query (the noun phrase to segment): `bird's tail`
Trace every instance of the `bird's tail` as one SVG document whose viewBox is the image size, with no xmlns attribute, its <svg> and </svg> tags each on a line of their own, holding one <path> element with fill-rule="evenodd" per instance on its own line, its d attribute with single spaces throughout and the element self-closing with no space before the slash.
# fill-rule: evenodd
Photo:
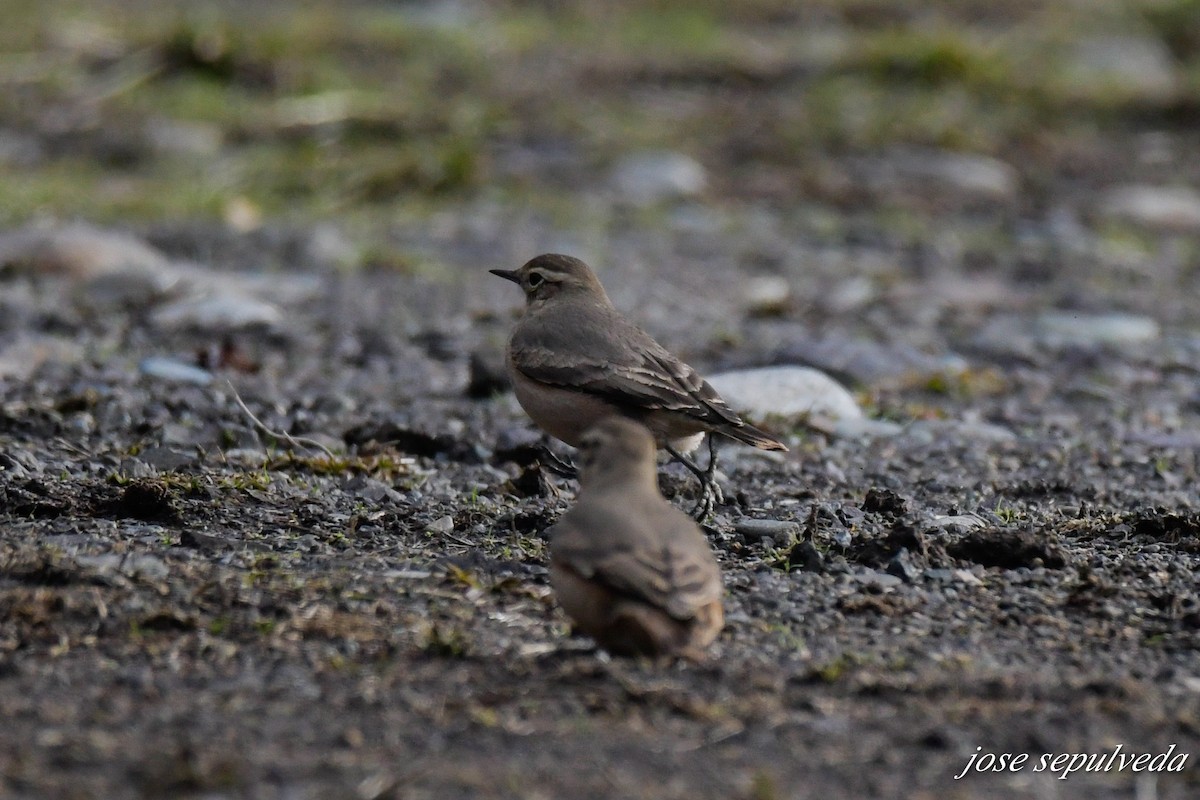
<svg viewBox="0 0 1200 800">
<path fill-rule="evenodd" d="M 769 434 L 745 422 L 739 425 L 728 425 L 718 428 L 717 432 L 727 437 L 763 450 L 787 451 L 788 449 L 782 442 Z"/>
</svg>

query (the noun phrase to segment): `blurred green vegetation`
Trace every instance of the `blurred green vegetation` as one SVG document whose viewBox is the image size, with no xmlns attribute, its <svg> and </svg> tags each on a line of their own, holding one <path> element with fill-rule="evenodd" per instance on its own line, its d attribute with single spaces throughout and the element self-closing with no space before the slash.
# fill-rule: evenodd
<svg viewBox="0 0 1200 800">
<path fill-rule="evenodd" d="M 822 152 L 860 152 L 899 144 L 943 147 L 998 156 L 1040 170 L 1053 142 L 1152 124 L 1196 127 L 1200 118 L 1200 0 L 1067 3 L 1033 0 L 906 2 L 850 0 L 718 2 L 504 3 L 157 2 L 144 0 L 0 0 L 0 225 L 48 214 L 110 220 L 201 216 L 252 224 L 256 218 L 310 219 L 316 216 L 421 214 L 483 191 L 521 198 L 572 190 L 495 167 L 504 149 L 568 141 L 588 168 L 599 168 L 630 147 L 685 149 L 706 163 L 723 193 L 737 193 L 737 171 L 748 163 L 806 172 Z M 1167 55 L 1169 85 L 1145 86 L 1077 76 L 1077 43 L 1105 35 L 1158 43 Z"/>
</svg>

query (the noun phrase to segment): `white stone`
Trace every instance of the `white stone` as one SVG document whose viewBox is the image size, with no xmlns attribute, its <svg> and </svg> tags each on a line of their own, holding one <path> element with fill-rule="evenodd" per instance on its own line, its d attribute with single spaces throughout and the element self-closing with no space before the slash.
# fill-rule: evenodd
<svg viewBox="0 0 1200 800">
<path fill-rule="evenodd" d="M 693 158 L 684 154 L 670 151 L 647 151 L 629 155 L 620 160 L 612 172 L 612 184 L 623 199 L 636 205 L 651 205 L 667 200 L 692 197 L 700 194 L 707 188 L 707 175 L 703 166 Z"/>
<path fill-rule="evenodd" d="M 172 270 L 172 264 L 165 255 L 132 234 L 102 229 L 82 222 L 65 225 L 34 224 L 0 236 L 0 263 L 41 273 L 65 274 L 80 281 L 104 275 L 133 270 L 153 272 Z"/>
<path fill-rule="evenodd" d="M 1160 325 L 1149 317 L 1120 313 L 1091 314 L 1055 311 L 1042 314 L 1038 320 L 1038 331 L 1042 340 L 1057 345 L 1131 344 L 1152 341 L 1160 337 Z"/>
<path fill-rule="evenodd" d="M 174 359 L 161 357 L 149 357 L 142 360 L 139 364 L 139 371 L 147 376 L 171 382 L 205 385 L 209 384 L 213 379 L 212 373 L 197 366 L 184 363 Z"/>
<path fill-rule="evenodd" d="M 266 301 L 247 296 L 228 294 L 218 294 L 208 296 L 188 297 L 161 307 L 152 315 L 151 320 L 156 327 L 167 329 L 192 329 L 225 331 L 259 326 L 274 327 L 281 323 L 283 318 L 282 311 L 275 305 Z"/>
<path fill-rule="evenodd" d="M 863 412 L 848 390 L 824 373 L 810 368 L 791 366 L 781 366 L 725 372 L 709 376 L 709 382 L 731 406 L 754 420 L 780 418 L 791 422 L 808 424 L 826 430 L 839 420 L 862 418 Z"/>
<path fill-rule="evenodd" d="M 980 199 L 998 202 L 1011 202 L 1016 198 L 1019 186 L 1017 171 L 1004 161 L 987 156 L 949 152 L 937 151 L 917 154 L 903 160 L 898 164 L 900 173 L 908 178 L 929 182 L 956 193 Z"/>
<path fill-rule="evenodd" d="M 754 313 L 765 314 L 774 314 L 782 312 L 787 306 L 791 297 L 791 288 L 789 282 L 781 276 L 768 276 L 753 276 L 744 282 L 744 295 L 749 310 Z"/>
<path fill-rule="evenodd" d="M 1105 217 L 1167 231 L 1182 232 L 1200 231 L 1200 191 L 1187 187 L 1135 184 L 1113 188 L 1106 193 L 1100 205 L 1100 212 Z"/>
</svg>

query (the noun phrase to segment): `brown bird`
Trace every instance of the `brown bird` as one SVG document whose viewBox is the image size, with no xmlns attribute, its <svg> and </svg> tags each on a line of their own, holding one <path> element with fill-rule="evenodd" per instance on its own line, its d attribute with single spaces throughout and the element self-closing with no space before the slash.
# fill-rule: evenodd
<svg viewBox="0 0 1200 800">
<path fill-rule="evenodd" d="M 653 433 L 656 443 L 698 476 L 703 491 L 695 512 L 702 519 L 722 498 L 713 476 L 716 462 L 713 438 L 709 437 L 709 465 L 704 470 L 684 455 L 698 447 L 705 433 L 715 433 L 765 450 L 787 450 L 783 442 L 743 421 L 693 368 L 678 359 L 640 328 L 624 317 L 612 304 L 595 274 L 583 261 L 566 255 L 546 254 L 534 258 L 516 270 L 490 270 L 494 274 L 518 284 L 525 292 L 527 305 L 508 342 L 506 364 L 518 401 L 536 424 L 553 437 L 577 447 L 586 431 L 606 416 L 617 414 L 639 421 Z"/>
<path fill-rule="evenodd" d="M 657 486 L 654 438 L 644 426 L 615 415 L 602 421 L 580 437 L 580 492 L 576 503 L 550 531 L 550 579 L 558 600 L 577 627 L 614 655 L 699 658 L 723 627 L 723 586 L 719 566 L 698 524 L 663 498 Z"/>
</svg>

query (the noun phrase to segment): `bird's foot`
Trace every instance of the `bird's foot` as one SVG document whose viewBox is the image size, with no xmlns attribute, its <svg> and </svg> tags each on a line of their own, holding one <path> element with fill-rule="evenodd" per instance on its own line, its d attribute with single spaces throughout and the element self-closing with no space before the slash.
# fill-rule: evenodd
<svg viewBox="0 0 1200 800">
<path fill-rule="evenodd" d="M 712 514 L 716 507 L 724 502 L 725 498 L 721 489 L 715 478 L 716 462 L 715 442 L 711 433 L 708 437 L 709 460 L 707 467 L 702 468 L 694 461 L 668 445 L 665 448 L 668 453 L 696 476 L 700 483 L 700 493 L 697 503 L 691 511 L 691 516 L 698 521 L 702 521 Z"/>
<path fill-rule="evenodd" d="M 702 482 L 700 497 L 690 513 L 697 522 L 702 522 L 714 512 L 717 506 L 724 502 L 724 497 L 719 485 L 714 481 Z"/>
</svg>

